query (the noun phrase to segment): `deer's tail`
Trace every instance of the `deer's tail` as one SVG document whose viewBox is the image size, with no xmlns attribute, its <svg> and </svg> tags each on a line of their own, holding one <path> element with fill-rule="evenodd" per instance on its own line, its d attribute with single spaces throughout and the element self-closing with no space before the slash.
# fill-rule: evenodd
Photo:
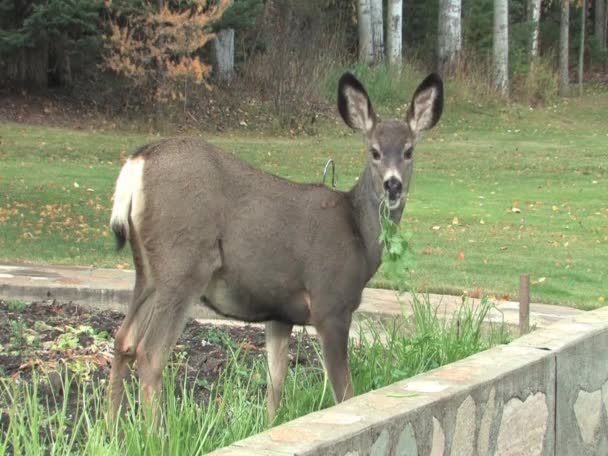
<svg viewBox="0 0 608 456">
<path fill-rule="evenodd" d="M 141 191 L 143 186 L 143 157 L 134 157 L 128 159 L 121 171 L 117 180 L 113 200 L 113 207 L 110 222 L 110 227 L 115 236 L 117 250 L 121 250 L 130 238 L 130 225 L 129 221 L 132 209 L 132 202 L 135 194 Z"/>
</svg>

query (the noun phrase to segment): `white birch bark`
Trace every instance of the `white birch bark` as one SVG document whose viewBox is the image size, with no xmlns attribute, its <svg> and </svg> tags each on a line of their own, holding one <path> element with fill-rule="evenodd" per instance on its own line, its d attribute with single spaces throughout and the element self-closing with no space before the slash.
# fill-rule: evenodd
<svg viewBox="0 0 608 456">
<path fill-rule="evenodd" d="M 359 48 L 359 62 L 371 65 L 374 59 L 373 49 L 371 17 L 371 0 L 358 0 L 358 26 Z"/>
<path fill-rule="evenodd" d="M 388 3 L 387 28 L 387 56 L 389 65 L 396 68 L 400 68 L 402 64 L 402 38 L 403 4 L 402 0 L 389 0 Z"/>
<path fill-rule="evenodd" d="M 586 0 L 583 0 L 582 4 L 581 17 L 581 34 L 579 51 L 578 74 L 579 95 L 582 96 L 583 94 L 583 87 L 584 65 L 584 52 L 585 44 L 586 26 L 587 4 Z"/>
<path fill-rule="evenodd" d="M 509 75 L 508 56 L 509 52 L 508 29 L 508 0 L 494 0 L 494 21 L 493 44 L 494 70 L 496 88 L 501 95 L 508 96 L 509 92 Z"/>
<path fill-rule="evenodd" d="M 213 60 L 215 77 L 220 81 L 227 82 L 231 81 L 234 75 L 234 46 L 235 30 L 230 28 L 220 30 L 212 40 Z M 234 0 L 229 0 L 229 7 L 233 5 Z"/>
<path fill-rule="evenodd" d="M 561 0 L 560 38 L 559 63 L 559 94 L 564 97 L 569 95 L 569 14 L 569 0 Z"/>
<path fill-rule="evenodd" d="M 439 57 L 438 68 L 440 73 L 445 74 L 453 72 L 457 64 L 460 52 L 462 48 L 462 36 L 461 13 L 462 9 L 461 0 L 440 0 L 439 5 L 439 12 L 438 49 L 438 59 Z"/>
<path fill-rule="evenodd" d="M 530 52 L 529 54 L 532 61 L 539 56 L 539 40 L 540 22 L 541 4 L 541 0 L 530 0 L 529 5 L 531 27 L 530 44 Z"/>
<path fill-rule="evenodd" d="M 383 16 L 383 0 L 371 0 L 371 21 L 374 64 L 378 64 L 382 63 L 384 55 L 384 39 Z"/>
<path fill-rule="evenodd" d="M 214 58 L 214 72 L 216 77 L 219 81 L 226 82 L 231 81 L 234 75 L 234 44 L 235 30 L 231 28 L 227 29 L 223 29 L 216 33 L 216 35 L 212 42 Z"/>
</svg>

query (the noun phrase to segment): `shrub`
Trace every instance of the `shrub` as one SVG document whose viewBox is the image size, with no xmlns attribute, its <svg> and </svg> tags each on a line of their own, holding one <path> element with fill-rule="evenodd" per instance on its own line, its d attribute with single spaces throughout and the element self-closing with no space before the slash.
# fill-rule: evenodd
<svg viewBox="0 0 608 456">
<path fill-rule="evenodd" d="M 140 3 L 140 7 L 131 9 L 125 14 L 121 3 L 114 4 L 109 0 L 108 4 L 109 14 L 108 24 L 110 31 L 106 38 L 106 53 L 103 63 L 103 67 L 129 79 L 136 88 L 141 90 L 147 100 L 156 104 L 172 100 L 186 100 L 188 82 L 196 85 L 204 83 L 210 72 L 210 67 L 201 61 L 197 53 L 213 36 L 209 26 L 219 19 L 228 4 L 228 0 L 222 0 L 209 7 L 206 0 L 195 5 L 166 3 L 159 9 L 147 0 Z"/>
</svg>

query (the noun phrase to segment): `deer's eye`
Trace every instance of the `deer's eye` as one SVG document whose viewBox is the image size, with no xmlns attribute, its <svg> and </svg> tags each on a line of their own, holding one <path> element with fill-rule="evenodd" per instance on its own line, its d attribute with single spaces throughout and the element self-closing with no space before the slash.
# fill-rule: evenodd
<svg viewBox="0 0 608 456">
<path fill-rule="evenodd" d="M 376 148 L 372 148 L 371 151 L 371 153 L 373 160 L 378 161 L 381 159 L 381 154 Z"/>
<path fill-rule="evenodd" d="M 412 158 L 413 152 L 413 148 L 411 147 L 404 152 L 404 159 L 409 160 Z"/>
</svg>

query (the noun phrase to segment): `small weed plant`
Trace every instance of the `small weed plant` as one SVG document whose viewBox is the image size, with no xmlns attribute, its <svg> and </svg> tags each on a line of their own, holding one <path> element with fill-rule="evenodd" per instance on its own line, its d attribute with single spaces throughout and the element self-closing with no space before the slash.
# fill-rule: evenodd
<svg viewBox="0 0 608 456">
<path fill-rule="evenodd" d="M 387 204 L 380 204 L 379 214 L 381 230 L 380 237 L 380 241 L 384 246 L 382 263 L 385 275 L 392 283 L 396 284 L 397 291 L 402 292 L 406 291 L 409 287 L 409 273 L 415 261 L 410 242 L 412 235 L 410 231 L 402 230 L 399 225 L 392 220 L 390 216 L 390 211 Z"/>
</svg>

